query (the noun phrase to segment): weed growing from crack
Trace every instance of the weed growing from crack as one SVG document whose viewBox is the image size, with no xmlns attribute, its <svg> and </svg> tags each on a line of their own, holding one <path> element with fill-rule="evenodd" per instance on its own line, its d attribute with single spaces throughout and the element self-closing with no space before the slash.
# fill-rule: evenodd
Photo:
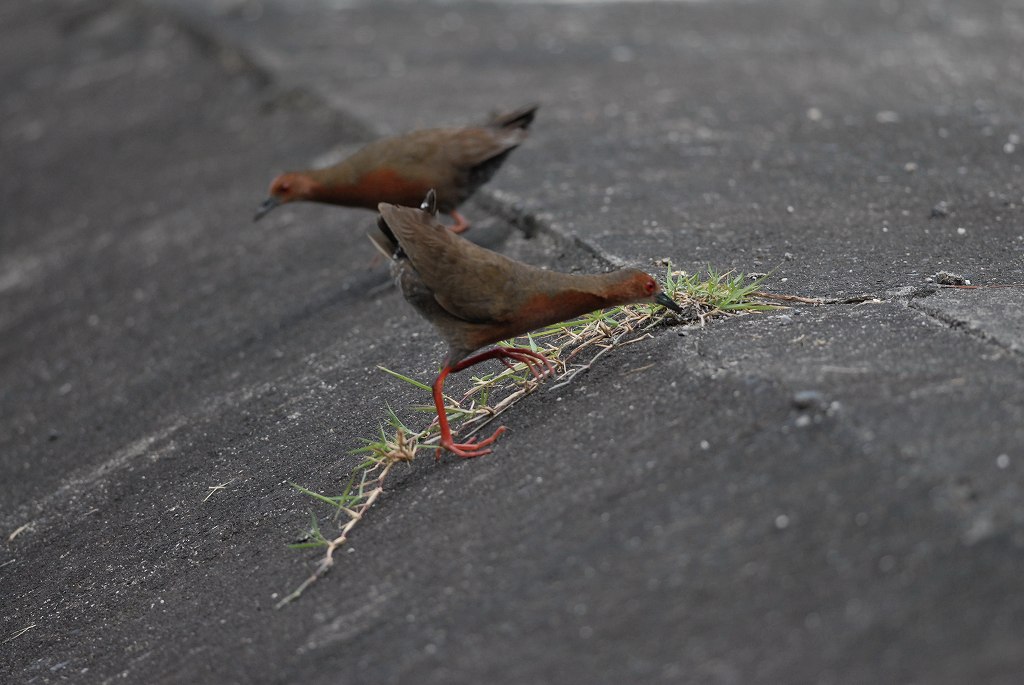
<svg viewBox="0 0 1024 685">
<path fill-rule="evenodd" d="M 758 291 L 765 277 L 752 280 L 743 274 L 721 273 L 709 267 L 704 275 L 675 271 L 668 263 L 663 285 L 665 292 L 684 309 L 681 317 L 655 304 L 626 305 L 593 312 L 570 321 L 557 323 L 502 345 L 527 347 L 548 357 L 557 371 L 555 389 L 568 385 L 607 352 L 650 338 L 652 328 L 671 322 L 705 325 L 712 318 L 781 308 L 757 299 L 766 295 Z M 347 519 L 334 539 L 324 535 L 317 515 L 311 511 L 311 524 L 302 541 L 289 545 L 294 549 L 326 548 L 323 556 L 312 574 L 276 605 L 277 609 L 294 600 L 333 566 L 335 551 L 346 543 L 353 528 L 384 492 L 384 483 L 397 464 L 412 461 L 420 449 L 437 449 L 440 433 L 436 419 L 420 431 L 411 430 L 389 406 L 387 426 L 380 424 L 377 437 L 363 440 L 364 446 L 352 451 L 366 457 L 355 469 L 344 490 L 337 496 L 326 496 L 293 483 L 295 489 L 334 510 L 333 520 Z M 540 385 L 521 361 L 499 372 L 471 376 L 469 390 L 459 399 L 445 395 L 445 405 L 454 435 L 469 438 Z M 431 386 L 379 365 L 380 371 L 429 394 Z M 434 413 L 433 403 L 415 407 L 419 411 Z M 592 353 L 584 364 L 579 361 Z"/>
</svg>

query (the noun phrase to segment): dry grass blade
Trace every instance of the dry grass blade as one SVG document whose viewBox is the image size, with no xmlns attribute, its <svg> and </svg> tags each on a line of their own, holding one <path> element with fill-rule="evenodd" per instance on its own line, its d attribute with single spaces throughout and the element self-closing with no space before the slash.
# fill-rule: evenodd
<svg viewBox="0 0 1024 685">
<path fill-rule="evenodd" d="M 419 446 L 419 434 L 409 436 L 401 425 L 392 439 L 370 443 L 360 451 L 367 451 L 372 455 L 358 467 L 345 492 L 338 497 L 330 498 L 296 486 L 302 492 L 336 507 L 339 514 L 344 513 L 348 518 L 337 536 L 329 540 L 323 537 L 319 530 L 319 525 L 314 516 L 311 532 L 314 543 L 292 545 L 298 548 L 325 546 L 325 552 L 313 573 L 293 591 L 283 598 L 274 607 L 278 609 L 299 598 L 307 588 L 328 572 L 333 565 L 335 551 L 346 543 L 353 528 L 384 493 L 384 484 L 396 464 L 412 461 Z M 358 486 L 354 486 L 357 475 L 359 479 Z"/>
</svg>

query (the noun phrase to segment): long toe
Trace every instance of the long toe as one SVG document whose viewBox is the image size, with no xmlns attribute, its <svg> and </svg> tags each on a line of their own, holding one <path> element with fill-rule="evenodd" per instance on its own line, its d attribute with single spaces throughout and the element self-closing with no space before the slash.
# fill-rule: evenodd
<svg viewBox="0 0 1024 685">
<path fill-rule="evenodd" d="M 537 364 L 543 368 L 541 375 L 549 375 L 553 378 L 556 374 L 556 370 L 553 364 L 547 357 L 543 355 L 539 355 L 540 359 Z"/>
<path fill-rule="evenodd" d="M 540 381 L 543 375 L 538 369 L 540 365 L 540 359 L 544 361 L 550 370 L 550 363 L 545 356 L 524 349 L 515 349 L 505 351 L 501 359 L 504 364 L 512 369 L 506 358 L 512 359 L 525 365 L 536 380 Z"/>
<path fill-rule="evenodd" d="M 544 374 L 547 374 L 553 377 L 556 375 L 556 370 L 553 364 L 550 359 L 543 355 L 538 355 L 539 359 L 539 363 L 543 365 L 544 369 Z"/>
<path fill-rule="evenodd" d="M 543 354 L 524 349 L 518 351 L 522 355 L 521 360 L 529 366 L 535 377 L 539 380 L 545 374 L 555 375 L 555 370 L 550 360 Z M 542 372 L 537 371 L 537 367 L 543 368 Z"/>
<path fill-rule="evenodd" d="M 537 369 L 538 363 L 530 357 L 525 355 L 518 359 L 518 360 L 526 366 L 529 371 L 533 376 L 535 380 L 540 381 L 541 379 L 541 375 Z"/>
<path fill-rule="evenodd" d="M 478 447 L 478 444 L 462 444 L 454 443 L 445 447 L 448 450 L 457 456 L 464 459 L 480 457 L 492 453 L 492 449 L 468 449 L 474 447 Z"/>
<path fill-rule="evenodd" d="M 499 426 L 496 430 L 491 436 L 480 442 L 475 444 L 478 446 L 485 446 L 491 444 L 496 441 L 498 437 L 508 430 L 505 426 Z"/>
<path fill-rule="evenodd" d="M 495 442 L 499 436 L 503 434 L 507 429 L 502 425 L 489 437 L 478 442 L 472 438 L 463 443 L 443 442 L 440 447 L 449 451 L 461 458 L 473 458 L 492 453 L 492 449 L 483 449 Z"/>
<path fill-rule="evenodd" d="M 541 364 L 545 367 L 547 373 L 554 376 L 556 371 L 553 364 L 549 358 L 543 354 L 531 352 L 531 355 Z"/>
</svg>

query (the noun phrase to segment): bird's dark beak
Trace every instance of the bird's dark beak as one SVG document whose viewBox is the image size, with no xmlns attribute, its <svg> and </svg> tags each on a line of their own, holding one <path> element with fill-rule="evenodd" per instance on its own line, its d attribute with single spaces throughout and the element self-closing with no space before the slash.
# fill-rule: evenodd
<svg viewBox="0 0 1024 685">
<path fill-rule="evenodd" d="M 683 311 L 679 304 L 674 301 L 664 292 L 660 292 L 654 297 L 654 302 L 663 306 L 679 314 L 683 314 Z"/>
<path fill-rule="evenodd" d="M 269 197 L 261 203 L 254 216 L 253 221 L 257 221 L 270 211 L 279 205 L 282 201 L 272 196 Z"/>
</svg>

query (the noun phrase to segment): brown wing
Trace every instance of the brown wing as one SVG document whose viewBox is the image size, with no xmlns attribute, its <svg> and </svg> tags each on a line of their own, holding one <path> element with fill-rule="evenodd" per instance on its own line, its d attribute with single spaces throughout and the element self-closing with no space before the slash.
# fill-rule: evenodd
<svg viewBox="0 0 1024 685">
<path fill-rule="evenodd" d="M 469 128 L 460 130 L 457 134 L 452 136 L 444 151 L 451 163 L 463 169 L 473 169 L 500 155 L 513 149 L 522 143 L 528 135 L 524 129 Z"/>
<path fill-rule="evenodd" d="M 397 137 L 374 142 L 359 151 L 357 155 L 376 166 L 386 166 L 399 169 L 410 178 L 437 178 L 439 173 L 443 176 L 471 169 L 500 154 L 516 147 L 526 138 L 527 132 L 522 129 L 496 129 L 479 127 L 456 129 L 436 129 L 416 131 Z"/>
<path fill-rule="evenodd" d="M 525 294 L 522 282 L 527 280 L 522 273 L 530 268 L 470 242 L 454 234 L 428 213 L 421 210 L 382 203 L 377 208 L 423 282 L 433 292 L 435 300 L 450 314 L 462 320 L 477 323 L 502 323 L 508 321 L 516 311 Z"/>
</svg>

